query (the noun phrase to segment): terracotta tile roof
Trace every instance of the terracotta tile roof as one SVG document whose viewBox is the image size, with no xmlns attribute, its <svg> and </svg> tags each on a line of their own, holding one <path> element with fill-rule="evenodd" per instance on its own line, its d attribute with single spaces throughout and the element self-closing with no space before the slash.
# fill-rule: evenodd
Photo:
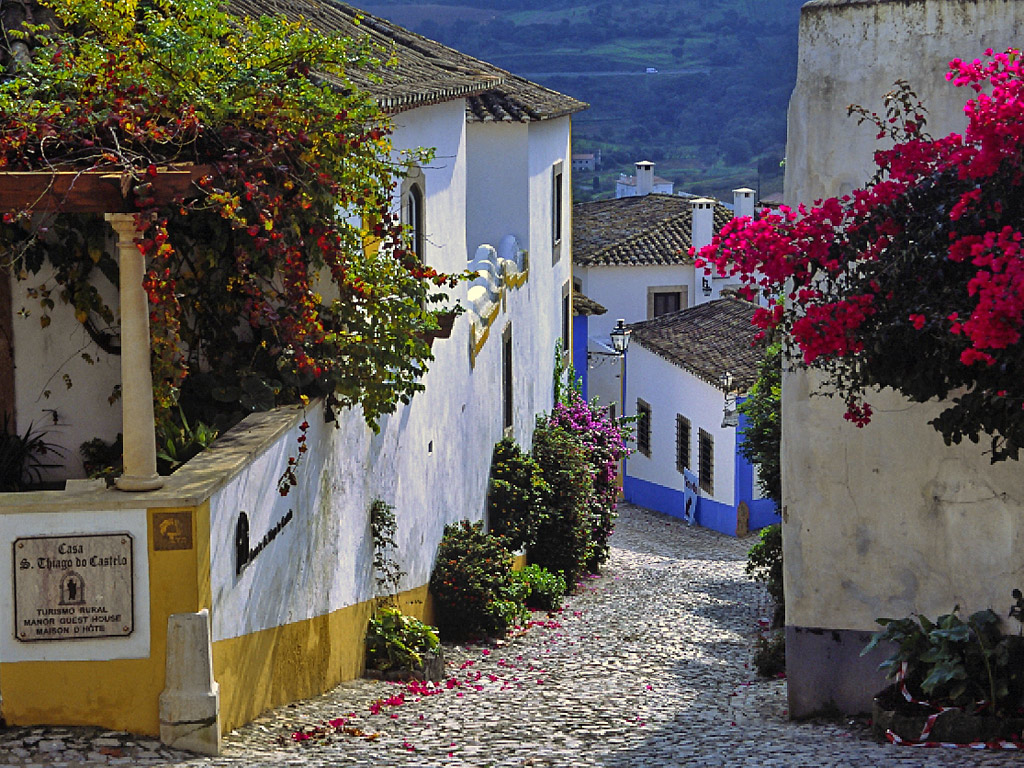
<svg viewBox="0 0 1024 768">
<path fill-rule="evenodd" d="M 470 122 L 513 121 L 524 122 L 557 118 L 584 110 L 589 106 L 585 103 L 510 73 L 493 68 L 503 74 L 505 78 L 501 85 L 480 95 L 469 97 L 467 101 L 467 118 Z"/>
<path fill-rule="evenodd" d="M 389 55 L 393 50 L 397 60 L 396 66 L 380 68 L 376 73 L 380 81 L 371 80 L 365 72 L 352 71 L 353 83 L 371 92 L 386 111 L 396 112 L 465 97 L 474 104 L 467 106 L 467 120 L 540 120 L 563 116 L 586 108 L 586 104 L 515 76 L 499 68 L 343 3 L 330 0 L 228 0 L 229 10 L 240 15 L 282 14 L 291 19 L 303 18 L 320 29 L 355 37 L 368 36 Z"/>
<path fill-rule="evenodd" d="M 722 298 L 642 322 L 630 324 L 631 341 L 718 387 L 718 377 L 727 370 L 733 374 L 735 386 L 742 392 L 754 383 L 762 353 L 761 347 L 751 345 L 756 331 L 751 321 L 757 305 L 737 298 Z"/>
<path fill-rule="evenodd" d="M 572 307 L 574 316 L 582 316 L 601 315 L 607 313 L 607 308 L 579 292 L 574 290 L 572 296 Z"/>
<path fill-rule="evenodd" d="M 687 252 L 692 244 L 692 207 L 690 198 L 659 194 L 579 203 L 573 205 L 573 262 L 580 266 L 674 265 L 693 263 Z M 719 202 L 714 208 L 714 232 L 720 230 L 732 217 L 732 212 Z"/>
</svg>

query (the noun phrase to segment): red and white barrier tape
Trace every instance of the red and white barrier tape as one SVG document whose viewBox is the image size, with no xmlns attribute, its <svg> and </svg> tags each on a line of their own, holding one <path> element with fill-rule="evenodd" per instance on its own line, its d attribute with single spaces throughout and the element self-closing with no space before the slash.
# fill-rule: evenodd
<svg viewBox="0 0 1024 768">
<path fill-rule="evenodd" d="M 903 662 L 897 677 L 897 683 L 900 691 L 908 702 L 937 710 L 927 718 L 919 740 L 907 740 L 899 736 L 890 729 L 886 730 L 886 737 L 890 743 L 903 746 L 920 747 L 932 747 L 1013 750 L 1024 749 L 1024 741 L 1018 740 L 994 740 L 987 742 L 975 742 L 961 743 L 932 741 L 928 739 L 938 717 L 945 712 L 952 710 L 959 710 L 959 707 L 944 707 L 932 704 L 928 702 L 915 699 L 909 691 L 906 684 L 907 662 Z M 984 702 L 979 707 L 984 707 Z"/>
</svg>

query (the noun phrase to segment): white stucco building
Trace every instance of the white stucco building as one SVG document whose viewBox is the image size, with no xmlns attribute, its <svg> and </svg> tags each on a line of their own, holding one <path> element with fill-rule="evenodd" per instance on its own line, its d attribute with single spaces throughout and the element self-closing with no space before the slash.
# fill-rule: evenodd
<svg viewBox="0 0 1024 768">
<path fill-rule="evenodd" d="M 785 560 L 787 671 L 791 715 L 800 717 L 834 706 L 848 712 L 864 711 L 885 681 L 876 666 L 886 653 L 859 656 L 879 617 L 904 617 L 916 612 L 933 618 L 959 606 L 964 616 L 988 607 L 1005 617 L 1013 589 L 1024 585 L 1024 528 L 1019 511 L 1024 500 L 1024 475 L 1018 461 L 992 465 L 982 446 L 969 442 L 949 447 L 927 422 L 942 410 L 939 403 L 912 404 L 888 391 L 868 396 L 875 413 L 871 424 L 860 430 L 842 419 L 842 404 L 814 395 L 816 380 L 808 373 L 790 373 L 783 382 L 783 528 Z M 989 47 L 999 51 L 1019 45 L 1024 34 L 1024 3 L 1014 0 L 860 0 L 814 0 L 802 7 L 797 82 L 790 104 L 785 187 L 786 202 L 791 206 L 849 192 L 872 176 L 876 128 L 846 117 L 846 105 L 857 104 L 881 113 L 883 94 L 900 78 L 907 80 L 928 109 L 927 131 L 936 138 L 964 128 L 963 104 L 973 94 L 944 80 L 950 59 L 973 60 Z"/>
<path fill-rule="evenodd" d="M 157 702 L 163 683 L 168 612 L 209 612 L 213 677 L 220 686 L 219 727 L 229 729 L 286 700 L 309 696 L 363 672 L 362 639 L 375 591 L 367 509 L 380 498 L 396 509 L 401 601 L 408 612 L 429 617 L 427 586 L 444 525 L 462 519 L 482 519 L 493 444 L 507 434 L 528 448 L 537 414 L 553 407 L 552 377 L 556 344 L 568 349 L 571 335 L 570 119 L 586 105 L 340 3 L 317 0 L 235 0 L 234 10 L 251 14 L 282 12 L 353 37 L 367 36 L 398 60 L 375 80 L 360 80 L 394 118 L 394 148 L 434 147 L 434 161 L 398 180 L 395 202 L 424 262 L 444 273 L 476 272 L 476 278 L 455 288 L 451 300 L 467 307 L 448 338 L 435 340 L 425 389 L 370 431 L 357 411 L 341 412 L 336 426 L 325 422 L 321 403 L 302 414 L 293 408 L 253 415 L 147 495 L 94 487 L 0 495 L 0 552 L 10 553 L 17 537 L 112 530 L 129 531 L 138 539 L 136 600 L 146 601 L 146 634 L 129 649 L 113 639 L 101 648 L 67 656 L 51 647 L 19 648 L 9 628 L 0 644 L 3 713 L 8 722 L 87 723 L 151 734 L 159 731 Z M 121 427 L 121 411 L 105 399 L 119 379 L 118 360 L 104 355 L 91 367 L 74 356 L 83 335 L 70 307 L 56 305 L 50 327 L 42 330 L 37 316 L 21 316 L 26 285 L 5 275 L 0 296 L 0 338 L 12 338 L 14 367 L 1 369 L 0 410 L 13 410 L 19 426 L 48 424 L 49 439 L 64 446 L 69 460 L 53 479 L 82 478 L 77 446 L 93 436 L 111 440 Z M 169 513 L 174 526 L 187 528 L 189 545 L 169 554 L 145 543 Z M 286 498 L 275 485 L 296 450 L 302 420 L 309 452 L 296 471 L 298 482 Z M 129 658 L 134 667 L 68 671 L 68 661 Z M 243 512 L 251 548 L 273 530 L 273 538 L 248 562 L 237 545 Z M 112 679 L 139 681 L 128 694 L 107 684 Z M 75 386 L 46 384 L 68 370 Z M 53 662 L 23 674 L 17 662 Z M 9 560 L 0 571 L 14 572 Z"/>
<path fill-rule="evenodd" d="M 731 405 L 743 397 L 756 378 L 762 351 L 750 343 L 754 332 L 751 321 L 756 305 L 736 298 L 721 298 L 631 325 L 631 343 L 625 356 L 625 391 L 626 415 L 638 417 L 635 423 L 636 450 L 626 461 L 623 495 L 628 501 L 734 536 L 778 522 L 774 502 L 761 496 L 753 466 L 737 452 L 742 419 L 727 425 L 723 419 L 727 393 L 732 395 Z"/>
<path fill-rule="evenodd" d="M 573 246 L 574 280 L 582 293 L 608 309 L 606 314 L 591 319 L 588 332 L 591 361 L 588 371 L 590 393 L 605 403 L 620 402 L 620 385 L 617 363 L 606 355 L 610 350 L 609 333 L 619 318 L 630 324 L 718 299 L 725 288 L 738 287 L 738 280 L 720 277 L 709 270 L 694 268 L 694 259 L 688 255 L 690 247 L 700 248 L 710 243 L 713 235 L 735 214 L 723 204 L 708 198 L 689 198 L 659 194 L 641 196 L 579 203 L 573 206 Z M 734 191 L 734 207 L 736 216 L 754 216 L 754 191 L 743 187 Z"/>
<path fill-rule="evenodd" d="M 671 195 L 674 191 L 674 182 L 655 175 L 654 171 L 655 163 L 644 160 L 635 163 L 636 170 L 635 175 L 631 176 L 621 173 L 616 181 L 615 198 L 644 196 L 650 194 L 662 194 Z"/>
</svg>

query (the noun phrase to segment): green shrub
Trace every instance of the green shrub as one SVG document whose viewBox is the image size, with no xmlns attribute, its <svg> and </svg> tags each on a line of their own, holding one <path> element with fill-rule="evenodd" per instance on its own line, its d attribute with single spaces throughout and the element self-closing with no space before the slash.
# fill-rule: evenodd
<svg viewBox="0 0 1024 768">
<path fill-rule="evenodd" d="M 424 655 L 439 648 L 439 639 L 435 629 L 413 617 L 403 615 L 399 609 L 388 607 L 378 611 L 369 623 L 366 638 L 367 668 L 383 671 L 402 669 L 419 670 L 424 667 Z"/>
<path fill-rule="evenodd" d="M 754 667 L 759 675 L 769 678 L 775 678 L 785 673 L 786 669 L 785 642 L 785 632 L 778 631 L 767 636 L 761 635 L 757 637 L 753 661 Z"/>
<path fill-rule="evenodd" d="M 989 608 L 976 612 L 965 621 L 958 616 L 958 606 L 933 621 L 921 615 L 899 619 L 881 618 L 875 620 L 884 628 L 874 634 L 861 656 L 883 644 L 896 650 L 879 665 L 889 678 L 899 678 L 906 663 L 905 682 L 912 695 L 936 705 L 972 708 L 984 701 L 994 714 L 1017 711 L 1024 702 L 1024 639 L 1019 635 L 1003 635 L 1001 617 Z"/>
<path fill-rule="evenodd" d="M 548 511 L 538 529 L 536 542 L 528 551 L 530 561 L 562 575 L 571 590 L 585 570 L 588 557 L 594 552 L 591 543 L 591 517 L 595 504 L 592 476 L 585 449 L 577 439 L 567 430 L 549 423 L 540 417 L 533 435 L 533 455 L 540 467 L 548 487 L 545 500 Z"/>
<path fill-rule="evenodd" d="M 765 583 L 767 591 L 774 604 L 774 611 L 772 619 L 772 627 L 782 627 L 785 622 L 785 607 L 784 594 L 782 528 L 780 523 L 763 528 L 760 532 L 760 540 L 749 549 L 745 570 L 754 580 Z"/>
<path fill-rule="evenodd" d="M 463 521 L 446 526 L 431 579 L 430 588 L 435 600 L 436 614 L 441 635 L 447 640 L 457 641 L 488 636 L 503 637 L 525 611 L 522 599 L 525 591 L 511 580 L 512 556 L 499 538 L 484 533 L 481 522 Z"/>
<path fill-rule="evenodd" d="M 513 440 L 506 438 L 496 444 L 493 451 L 487 502 L 489 530 L 492 534 L 501 538 L 511 551 L 516 551 L 532 545 L 545 511 L 544 501 L 548 488 L 540 468 L 532 457 L 524 452 Z"/>
<path fill-rule="evenodd" d="M 523 583 L 528 589 L 524 599 L 528 607 L 540 610 L 557 610 L 561 608 L 563 598 L 566 593 L 566 583 L 563 577 L 535 564 L 530 564 L 524 569 L 512 574 L 513 580 Z"/>
</svg>

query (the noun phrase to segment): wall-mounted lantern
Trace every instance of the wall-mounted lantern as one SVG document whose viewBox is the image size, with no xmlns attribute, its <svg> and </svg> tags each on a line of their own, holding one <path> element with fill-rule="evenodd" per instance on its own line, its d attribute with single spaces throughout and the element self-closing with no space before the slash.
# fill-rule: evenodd
<svg viewBox="0 0 1024 768">
<path fill-rule="evenodd" d="M 704 296 L 709 297 L 712 293 L 712 286 L 708 277 L 705 275 L 702 279 L 701 289 Z"/>
<path fill-rule="evenodd" d="M 733 388 L 733 376 L 731 372 L 727 370 L 719 376 L 719 383 L 723 390 L 724 394 L 724 400 L 722 428 L 737 427 L 739 423 L 738 419 L 737 400 L 736 392 Z"/>
</svg>

